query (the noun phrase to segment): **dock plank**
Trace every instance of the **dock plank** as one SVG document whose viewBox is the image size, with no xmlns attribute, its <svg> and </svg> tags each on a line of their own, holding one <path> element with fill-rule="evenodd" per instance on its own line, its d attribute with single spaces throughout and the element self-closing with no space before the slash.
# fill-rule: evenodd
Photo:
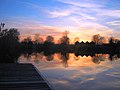
<svg viewBox="0 0 120 90">
<path fill-rule="evenodd" d="M 47 83 L 37 71 L 33 65 L 31 64 L 0 64 L 0 90 L 52 90 Z"/>
</svg>

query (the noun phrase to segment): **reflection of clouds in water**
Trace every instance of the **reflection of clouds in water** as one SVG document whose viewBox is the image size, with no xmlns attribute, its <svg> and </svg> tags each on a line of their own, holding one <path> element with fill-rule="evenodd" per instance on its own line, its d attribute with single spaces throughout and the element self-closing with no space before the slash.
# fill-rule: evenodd
<svg viewBox="0 0 120 90">
<path fill-rule="evenodd" d="M 69 86 L 69 82 L 66 80 L 62 80 L 58 79 L 60 80 L 56 79 L 54 79 L 53 78 L 52 83 L 58 84 L 62 84 L 67 86 L 68 84 Z"/>
<path fill-rule="evenodd" d="M 95 77 L 82 77 L 84 78 L 80 78 L 82 79 L 81 82 L 78 82 L 79 85 L 86 83 L 89 81 L 91 81 L 95 79 Z"/>
<path fill-rule="evenodd" d="M 80 72 L 87 74 L 91 73 L 89 74 L 99 73 L 105 70 L 112 68 L 112 65 L 109 64 L 109 60 L 106 64 L 106 62 L 102 62 L 101 64 L 97 65 L 91 61 L 91 57 L 87 57 L 83 56 L 85 57 L 80 57 L 80 60 L 76 61 L 74 59 L 74 54 L 70 54 L 69 56 L 70 56 L 69 60 L 67 60 L 67 62 L 69 65 L 70 66 L 66 68 L 68 69 L 65 69 L 61 63 L 61 59 L 60 61 L 57 57 L 57 60 L 55 60 L 54 61 L 55 55 L 53 59 L 53 55 L 52 58 L 53 60 L 51 61 L 50 62 L 48 61 L 47 63 L 46 58 L 46 57 L 42 55 L 44 54 L 39 53 L 41 54 L 35 54 L 35 53 L 31 55 L 29 61 L 23 56 L 22 56 L 18 59 L 22 61 L 19 62 L 30 62 L 38 64 L 38 62 L 43 65 L 40 65 L 43 70 L 53 70 L 58 69 L 69 70 L 78 70 L 79 68 Z M 51 56 L 50 55 L 50 60 L 51 60 Z M 61 56 L 59 55 L 58 55 L 59 57 Z M 40 58 L 41 60 L 38 59 Z"/>
<path fill-rule="evenodd" d="M 108 88 L 109 87 L 118 87 L 119 82 L 117 78 L 117 80 L 112 82 L 111 80 L 109 81 L 109 77 L 107 78 L 107 76 L 104 76 L 105 75 L 104 72 L 106 72 L 110 70 L 111 69 L 112 69 L 111 63 L 110 66 L 108 62 L 105 63 L 102 63 L 105 65 L 100 64 L 102 65 L 96 65 L 95 67 L 93 66 L 85 67 L 87 66 L 83 67 L 78 67 L 80 68 L 72 67 L 64 68 L 61 66 L 57 66 L 54 68 L 49 68 L 45 69 L 45 67 L 42 72 L 45 74 L 43 75 L 47 77 L 45 78 L 49 78 L 49 81 L 53 83 L 52 84 L 56 87 L 57 87 L 57 90 L 61 90 L 62 88 L 72 90 L 79 90 L 81 88 L 86 90 L 90 90 L 89 89 L 88 87 L 90 87 L 94 90 L 95 90 L 102 87 Z M 106 80 L 104 84 L 104 80 L 105 79 L 108 79 L 108 80 L 107 82 Z M 103 76 L 101 75 L 102 73 L 104 75 Z M 101 76 L 104 77 L 104 78 L 101 78 Z M 86 86 L 87 84 L 88 86 Z M 109 86 L 110 85 L 112 86 Z M 92 86 L 94 87 L 91 87 Z"/>
<path fill-rule="evenodd" d="M 120 62 L 118 61 L 114 62 L 117 64 L 114 65 L 113 63 L 113 67 L 115 67 L 110 70 L 112 71 L 107 72 L 106 75 L 114 78 L 114 77 L 120 79 L 120 69 L 119 71 L 120 67 Z M 113 70 L 114 69 L 116 70 Z"/>
<path fill-rule="evenodd" d="M 120 71 L 119 73 L 120 64 L 119 60 L 116 60 L 111 63 L 109 60 L 109 55 L 100 55 L 100 58 L 98 54 L 95 60 L 102 58 L 102 61 L 98 64 L 97 64 L 93 62 L 91 57 L 90 56 L 86 57 L 87 56 L 81 57 L 80 55 L 78 60 L 74 60 L 74 54 L 69 54 L 70 57 L 68 58 L 67 63 L 70 66 L 66 68 L 64 67 L 61 59 L 64 58 L 62 59 L 66 60 L 66 58 L 58 54 L 56 54 L 53 56 L 52 57 L 53 60 L 51 61 L 47 61 L 45 56 L 39 56 L 44 54 L 31 54 L 33 55 L 29 57 L 32 59 L 27 60 L 27 55 L 26 57 L 22 56 L 19 58 L 20 62 L 29 62 L 34 64 L 37 68 L 44 76 L 54 87 L 56 90 L 60 90 L 62 89 L 67 90 L 65 89 L 72 90 L 92 90 L 98 90 L 96 89 L 105 90 L 113 90 L 113 88 L 120 88 L 120 81 L 117 79 L 120 79 Z M 36 57 L 37 55 L 37 59 Z M 39 60 L 39 64 L 38 62 Z M 51 57 L 50 58 L 51 60 Z M 103 87 L 105 88 L 102 88 Z"/>
<path fill-rule="evenodd" d="M 74 76 L 71 77 L 76 77 L 75 75 L 77 75 L 78 72 L 79 75 L 77 76 L 86 75 L 91 75 L 103 72 L 104 71 L 106 71 L 112 68 L 113 67 L 107 59 L 106 61 L 99 63 L 101 64 L 97 65 L 91 61 L 91 57 L 80 57 L 80 60 L 74 60 L 74 54 L 70 54 L 69 56 L 70 56 L 69 60 L 66 62 L 70 65 L 68 66 L 70 67 L 64 68 L 61 62 L 62 61 L 57 58 L 59 57 L 61 58 L 59 54 L 57 55 L 56 53 L 54 57 L 53 55 L 52 58 L 54 60 L 50 61 L 46 61 L 46 57 L 42 55 L 44 54 L 43 53 L 37 54 L 33 53 L 35 54 L 33 54 L 29 57 L 31 57 L 31 59 L 27 59 L 23 56 L 22 56 L 18 59 L 22 61 L 19 62 L 25 62 L 23 63 L 28 62 L 35 63 L 35 65 L 38 64 L 37 66 L 40 67 L 40 70 L 45 71 L 51 70 L 51 71 L 55 70 L 54 71 L 58 72 L 59 68 L 60 69 L 64 71 L 68 71 L 67 70 L 71 72 L 74 70 L 76 74 L 74 74 Z M 106 57 L 106 55 L 101 55 L 104 56 Z M 41 60 L 38 59 L 40 58 Z"/>
<path fill-rule="evenodd" d="M 82 84 L 88 81 L 94 80 L 95 79 L 91 77 L 89 78 L 81 79 L 75 80 L 61 79 L 53 79 L 51 80 L 54 85 L 55 83 L 55 87 L 57 87 L 56 90 L 58 87 L 58 90 L 62 89 L 61 85 L 65 87 L 63 87 L 64 89 L 65 90 L 65 88 L 69 90 L 74 90 L 75 88 L 75 90 Z M 77 87 L 75 87 L 76 85 L 77 82 Z"/>
<path fill-rule="evenodd" d="M 88 83 L 87 82 L 95 79 L 96 71 L 95 73 L 94 69 L 91 68 L 91 70 L 88 66 L 88 68 L 84 67 L 86 68 L 83 67 L 79 69 L 76 69 L 72 67 L 71 69 L 60 68 L 56 67 L 58 68 L 53 68 L 47 69 L 49 68 L 45 69 L 42 69 L 42 73 L 44 73 L 44 77 L 45 76 L 50 79 L 50 81 L 54 82 L 55 83 L 53 84 L 60 83 L 59 80 L 63 80 L 65 81 L 65 80 L 69 82 L 70 83 L 66 83 L 70 85 L 71 85 L 71 83 L 77 84 L 78 82 L 79 85 L 84 83 Z M 56 80 L 57 78 L 58 82 L 56 82 L 55 78 Z M 104 70 L 101 70 L 102 73 Z M 99 72 L 101 71 L 97 72 L 97 73 L 101 73 Z M 40 66 L 39 69 L 41 69 Z"/>
<path fill-rule="evenodd" d="M 120 72 L 113 72 L 106 74 L 106 75 L 118 78 L 120 79 Z"/>
</svg>

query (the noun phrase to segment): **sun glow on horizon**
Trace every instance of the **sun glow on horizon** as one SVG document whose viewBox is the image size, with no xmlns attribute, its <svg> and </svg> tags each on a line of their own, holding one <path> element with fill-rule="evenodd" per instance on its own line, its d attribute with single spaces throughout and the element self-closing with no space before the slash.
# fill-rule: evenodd
<svg viewBox="0 0 120 90">
<path fill-rule="evenodd" d="M 76 37 L 78 40 L 76 41 L 83 42 L 81 41 L 86 42 L 91 42 L 93 37 L 93 35 L 98 34 L 100 33 L 87 34 L 89 33 L 87 32 L 88 33 L 84 32 L 80 33 L 82 32 L 69 32 L 68 36 L 69 38 L 70 44 L 74 44 L 75 42 Z M 59 44 L 60 42 L 61 37 L 62 37 L 64 32 L 58 32 L 58 33 L 54 35 L 55 34 L 49 34 L 43 35 L 38 33 L 34 34 L 21 34 L 19 38 L 20 40 L 20 42 L 24 40 L 25 38 L 30 37 L 32 41 L 35 41 L 35 35 L 38 34 L 39 36 L 39 38 L 43 38 L 43 41 L 45 41 L 47 36 L 52 36 L 54 38 L 54 42 L 55 44 Z M 100 35 L 104 37 L 105 37 L 106 42 L 108 42 L 108 39 L 112 36 L 110 35 L 106 35 L 101 33 Z"/>
<path fill-rule="evenodd" d="M 45 0 L 40 1 L 30 0 L 17 0 L 9 1 L 3 0 L 0 4 L 0 13 L 1 13 L 0 17 L 0 21 L 5 23 L 6 24 L 8 28 L 16 28 L 20 31 L 21 35 L 22 38 L 27 36 L 28 35 L 32 36 L 33 35 L 37 33 L 42 37 L 45 39 L 45 37 L 50 35 L 54 37 L 56 42 L 62 35 L 61 33 L 67 30 L 70 32 L 69 37 L 72 41 L 69 43 L 73 43 L 74 39 L 74 38 L 79 37 L 81 42 L 82 41 L 91 41 L 92 36 L 96 34 L 99 34 L 107 38 L 111 36 L 115 37 L 116 38 L 120 38 L 120 2 L 119 0 L 113 1 L 115 0 L 104 0 L 100 1 L 96 0 L 93 1 L 89 0 L 64 0 L 66 1 L 60 0 Z"/>
</svg>

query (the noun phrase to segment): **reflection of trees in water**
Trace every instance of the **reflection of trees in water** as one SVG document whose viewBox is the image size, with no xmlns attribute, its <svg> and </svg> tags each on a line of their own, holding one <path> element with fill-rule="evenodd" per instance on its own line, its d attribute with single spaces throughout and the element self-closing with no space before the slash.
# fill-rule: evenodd
<svg viewBox="0 0 120 90">
<path fill-rule="evenodd" d="M 60 53 L 50 54 L 46 54 L 43 52 L 37 53 L 33 52 L 35 53 L 29 53 L 23 54 L 26 59 L 30 61 L 32 61 L 38 64 L 40 61 L 41 60 L 46 59 L 44 60 L 51 61 L 56 59 L 55 56 L 56 55 L 57 55 L 57 59 L 60 60 L 62 60 L 62 62 L 65 68 L 68 67 L 68 62 L 69 58 L 71 58 L 69 53 L 62 53 L 64 52 Z M 119 54 L 114 54 L 116 55 L 112 54 L 111 55 L 107 54 L 95 54 L 94 56 L 90 56 L 92 57 L 92 61 L 90 62 L 93 62 L 97 64 L 100 64 L 101 61 L 110 60 L 111 61 L 118 60 L 120 56 Z M 80 60 L 80 57 L 85 56 L 87 57 L 89 55 L 83 54 L 77 54 L 76 56 L 76 53 L 72 55 L 75 55 L 73 56 L 74 60 Z"/>
<path fill-rule="evenodd" d="M 30 56 L 27 52 L 26 54 L 23 54 L 24 58 L 28 59 L 26 60 L 29 61 L 31 60 L 31 54 Z"/>
<path fill-rule="evenodd" d="M 88 54 L 82 54 L 84 53 L 81 54 L 75 53 L 74 56 L 75 54 L 74 59 L 74 60 L 78 59 L 79 60 L 81 55 L 81 57 L 85 56 L 88 57 L 88 56 L 92 57 L 92 61 L 97 64 L 98 64 L 102 61 L 105 61 L 106 57 L 106 55 L 109 55 L 109 59 L 112 61 L 113 60 L 118 60 L 120 56 L 118 54 L 114 55 L 108 54 L 94 54 L 96 55 L 92 54 L 94 55 L 90 54 L 92 55 Z"/>
<path fill-rule="evenodd" d="M 59 60 L 62 60 L 62 62 L 64 65 L 64 67 L 68 67 L 68 63 L 67 62 L 69 58 L 69 53 L 56 53 L 56 54 L 54 53 L 52 54 L 48 53 L 44 53 L 46 60 L 49 61 L 55 60 L 55 57 L 53 57 L 57 54 L 57 57 Z"/>
<path fill-rule="evenodd" d="M 92 61 L 97 64 L 98 64 L 102 61 L 105 61 L 106 55 L 109 55 L 108 59 L 111 61 L 118 60 L 120 58 L 120 54 L 119 53 L 115 54 L 95 54 L 81 53 L 77 52 L 73 54 L 76 55 L 74 57 L 75 61 L 77 58 L 78 60 L 80 55 L 81 57 L 86 56 L 86 57 L 91 56 L 92 57 Z"/>
<path fill-rule="evenodd" d="M 105 61 L 106 57 L 107 54 L 94 54 L 96 55 L 92 57 L 92 61 L 97 64 L 98 64 L 102 61 Z M 108 55 L 108 60 L 112 61 L 117 60 L 119 60 L 120 56 L 119 54 L 108 54 L 109 56 Z"/>
<path fill-rule="evenodd" d="M 77 57 L 82 56 L 80 57 L 87 56 L 85 57 L 91 56 L 91 57 L 95 56 L 95 53 L 90 52 L 86 52 L 80 51 L 78 52 L 76 52 L 73 54 Z"/>
<path fill-rule="evenodd" d="M 53 56 L 55 55 L 48 55 L 47 57 L 46 55 L 46 60 L 49 61 L 50 61 L 54 60 Z"/>
<path fill-rule="evenodd" d="M 100 61 L 104 61 L 104 59 L 103 55 L 97 54 L 95 56 L 95 53 L 102 53 L 106 54 L 107 53 L 111 54 L 109 57 L 109 58 L 111 61 L 116 60 L 120 57 L 120 40 L 116 39 L 112 37 L 109 40 L 109 44 L 105 44 L 105 39 L 104 37 L 99 35 L 99 34 L 94 35 L 92 39 L 93 39 L 93 41 L 89 43 L 90 42 L 83 43 L 85 42 L 80 42 L 79 44 L 79 37 L 76 37 L 74 40 L 75 44 L 70 44 L 70 40 L 68 36 L 69 32 L 70 31 L 65 31 L 60 39 L 60 43 L 59 44 L 55 44 L 53 36 L 47 36 L 45 41 L 43 41 L 43 38 L 40 38 L 39 34 L 35 34 L 34 37 L 34 41 L 30 35 L 21 42 L 19 42 L 19 38 L 20 34 L 17 29 L 13 28 L 8 29 L 4 27 L 5 25 L 6 24 L 2 23 L 0 25 L 0 62 L 3 63 L 11 63 L 9 62 L 13 63 L 17 62 L 17 60 L 20 54 L 25 53 L 24 57 L 28 58 L 26 59 L 28 60 L 32 59 L 33 60 L 37 63 L 41 59 L 42 59 L 45 54 L 46 58 L 46 60 L 50 61 L 54 58 L 52 54 L 56 53 L 57 52 L 62 53 L 61 58 L 62 59 L 65 66 L 69 66 L 67 65 L 67 61 L 69 58 L 69 54 L 67 53 L 75 53 L 76 57 L 73 58 L 76 60 L 80 59 L 79 58 L 78 56 L 94 56 L 93 58 L 93 62 L 98 63 L 100 63 Z M 38 52 L 40 52 L 43 51 L 44 53 L 44 55 Z M 116 54 L 118 55 L 113 55 Z M 34 53 L 35 52 L 37 53 Z"/>
<path fill-rule="evenodd" d="M 23 54 L 24 58 L 25 58 L 29 61 L 34 61 L 35 63 L 39 63 L 39 61 L 43 59 L 44 53 L 42 52 L 38 53 L 32 52 L 34 53 L 29 53 Z"/>
<path fill-rule="evenodd" d="M 74 55 L 74 60 L 80 60 L 80 56 L 78 56 Z"/>
<path fill-rule="evenodd" d="M 43 59 L 44 55 L 43 51 L 42 53 L 41 51 L 37 57 L 41 60 Z"/>
<path fill-rule="evenodd" d="M 39 63 L 39 57 L 38 59 L 39 53 L 32 53 L 32 57 L 34 58 L 32 58 L 35 63 Z"/>
<path fill-rule="evenodd" d="M 69 60 L 69 53 L 61 53 L 61 58 L 59 59 L 61 59 L 64 66 L 64 67 L 68 67 L 68 65 L 67 61 Z"/>
<path fill-rule="evenodd" d="M 39 64 L 39 61 L 41 60 L 36 59 L 33 61 L 37 64 Z"/>
<path fill-rule="evenodd" d="M 109 59 L 112 61 L 117 60 L 120 58 L 120 55 L 119 54 L 111 55 L 113 54 L 109 55 Z"/>
<path fill-rule="evenodd" d="M 94 54 L 96 55 L 92 57 L 92 61 L 97 64 L 100 64 L 101 61 L 105 61 L 105 57 L 106 58 L 105 54 Z"/>
</svg>

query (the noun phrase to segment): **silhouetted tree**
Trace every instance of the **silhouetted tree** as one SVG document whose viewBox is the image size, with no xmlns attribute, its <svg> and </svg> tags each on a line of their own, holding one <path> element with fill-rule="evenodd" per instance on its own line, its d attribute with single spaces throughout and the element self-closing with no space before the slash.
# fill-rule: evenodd
<svg viewBox="0 0 120 90">
<path fill-rule="evenodd" d="M 54 37 L 50 36 L 47 36 L 45 42 L 46 43 L 47 42 L 48 43 L 52 43 L 53 45 L 54 41 Z"/>
<path fill-rule="evenodd" d="M 110 37 L 109 39 L 109 43 L 112 44 L 112 43 L 116 44 L 119 43 L 119 40 L 114 38 L 115 37 Z"/>
<path fill-rule="evenodd" d="M 5 29 L 3 28 L 5 24 L 3 22 L 0 27 L 1 31 L 0 29 L 0 60 L 14 60 L 16 55 L 19 53 L 17 52 L 19 48 L 19 36 L 20 34 L 17 29 L 13 28 L 9 29 Z"/>
<path fill-rule="evenodd" d="M 68 36 L 69 32 L 67 31 L 66 30 L 63 34 L 62 38 L 60 40 L 61 44 L 63 44 L 68 45 L 69 43 L 69 37 Z"/>
<path fill-rule="evenodd" d="M 30 36 L 28 36 L 25 38 L 24 39 L 21 43 L 22 45 L 22 49 L 24 50 L 31 49 L 32 51 L 33 46 L 33 42 Z"/>
<path fill-rule="evenodd" d="M 6 24 L 2 23 L 0 25 L 0 32 L 1 32 L 5 25 Z"/>
<path fill-rule="evenodd" d="M 93 36 L 92 41 L 95 42 L 96 45 L 100 45 L 104 43 L 105 42 L 105 38 L 101 36 L 98 34 L 94 35 Z"/>
<path fill-rule="evenodd" d="M 34 37 L 34 38 L 35 43 L 39 44 L 37 43 L 42 44 L 44 43 L 42 36 L 41 38 L 39 34 L 35 34 Z"/>
<path fill-rule="evenodd" d="M 18 29 L 13 28 L 11 29 L 7 30 L 9 29 L 2 30 L 0 40 L 1 38 L 1 44 L 6 45 L 7 45 L 7 46 L 12 48 L 13 47 L 17 44 L 19 43 L 19 37 L 20 33 L 16 30 Z"/>
<path fill-rule="evenodd" d="M 47 62 L 48 61 L 52 61 L 54 59 L 53 55 L 49 55 L 47 56 L 46 57 Z"/>
<path fill-rule="evenodd" d="M 30 36 L 28 36 L 25 38 L 24 39 L 22 42 L 22 43 L 27 44 L 32 44 L 32 40 Z"/>
<path fill-rule="evenodd" d="M 54 38 L 51 36 L 47 36 L 45 41 L 44 44 L 43 43 L 45 53 L 47 53 L 48 54 L 53 52 L 55 50 L 53 49 L 54 43 Z"/>
</svg>

